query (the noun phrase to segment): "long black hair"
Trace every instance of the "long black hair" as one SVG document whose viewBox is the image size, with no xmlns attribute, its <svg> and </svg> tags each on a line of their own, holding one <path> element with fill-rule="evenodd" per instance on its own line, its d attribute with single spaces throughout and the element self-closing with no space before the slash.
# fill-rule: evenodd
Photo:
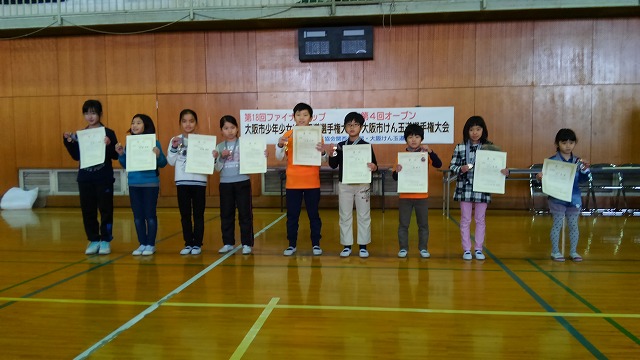
<svg viewBox="0 0 640 360">
<path fill-rule="evenodd" d="M 198 119 L 197 115 L 195 111 L 190 109 L 184 109 L 180 112 L 179 119 L 179 124 L 181 123 L 182 117 L 186 114 L 191 114 L 194 118 L 196 124 L 198 123 Z"/>
<path fill-rule="evenodd" d="M 238 126 L 237 120 L 231 115 L 225 115 L 221 117 L 220 122 L 220 126 L 221 130 L 223 128 L 225 123 L 229 123 L 233 125 L 237 128 Z"/>
<path fill-rule="evenodd" d="M 132 122 L 134 118 L 139 118 L 142 120 L 144 127 L 142 134 L 155 134 L 156 130 L 153 121 L 150 116 L 149 116 L 145 114 L 137 114 L 132 117 Z M 129 129 L 127 133 L 131 134 L 131 129 Z"/>
</svg>

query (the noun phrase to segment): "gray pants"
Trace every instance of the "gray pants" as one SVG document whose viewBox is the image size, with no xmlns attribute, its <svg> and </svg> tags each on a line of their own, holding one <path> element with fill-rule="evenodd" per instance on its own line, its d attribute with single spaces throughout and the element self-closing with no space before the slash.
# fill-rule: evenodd
<svg viewBox="0 0 640 360">
<path fill-rule="evenodd" d="M 427 250 L 428 246 L 429 233 L 428 218 L 428 198 L 418 199 L 413 199 L 399 198 L 399 215 L 398 238 L 400 249 L 408 250 L 409 246 L 408 234 L 408 230 L 410 223 L 413 210 L 415 208 L 416 217 L 418 226 L 418 250 Z"/>
</svg>

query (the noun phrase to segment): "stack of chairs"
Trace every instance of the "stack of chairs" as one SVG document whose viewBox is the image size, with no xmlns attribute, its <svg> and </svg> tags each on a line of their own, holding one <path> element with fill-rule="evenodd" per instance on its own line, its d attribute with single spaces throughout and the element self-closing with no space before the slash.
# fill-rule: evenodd
<svg viewBox="0 0 640 360">
<path fill-rule="evenodd" d="M 640 170 L 636 171 L 625 171 L 621 169 L 619 179 L 619 183 L 624 202 L 624 206 L 621 210 L 628 213 L 636 216 L 640 215 L 640 209 L 636 208 L 630 208 L 627 196 L 627 192 L 636 192 L 640 191 Z M 632 167 L 635 168 L 640 169 L 640 164 L 632 163 L 629 163 L 618 166 L 621 168 L 628 168 Z"/>
<path fill-rule="evenodd" d="M 619 172 L 613 171 L 600 171 L 606 169 L 615 168 L 616 164 L 604 163 L 592 164 L 588 182 L 585 186 L 586 190 L 586 200 L 584 204 L 584 210 L 588 212 L 609 215 L 614 215 L 618 214 L 617 200 L 619 197 L 622 188 L 620 184 L 621 178 Z M 609 199 L 609 207 L 603 207 L 603 202 L 598 203 L 598 197 L 605 197 Z M 611 206 L 615 198 L 616 206 Z M 593 204 L 590 203 L 592 199 Z"/>
<path fill-rule="evenodd" d="M 546 204 L 546 200 L 547 196 L 542 193 L 542 183 L 536 178 L 536 174 L 542 171 L 543 163 L 537 163 L 530 166 L 529 169 L 536 171 L 529 174 L 530 198 L 530 205 L 529 210 L 534 213 L 545 213 L 548 209 Z M 545 200 L 543 206 L 536 207 L 536 197 L 541 197 Z"/>
<path fill-rule="evenodd" d="M 629 163 L 618 165 L 607 163 L 591 164 L 591 171 L 588 181 L 579 185 L 583 194 L 583 204 L 582 215 L 598 214 L 619 216 L 625 214 L 640 216 L 640 199 L 633 199 L 635 193 L 640 193 L 640 163 Z M 534 171 L 529 176 L 530 198 L 529 210 L 534 213 L 543 213 L 547 212 L 546 196 L 542 192 L 542 183 L 536 179 L 536 174 L 542 170 L 543 164 L 533 164 L 528 168 Z M 536 198 L 543 198 L 545 202 L 536 204 Z"/>
</svg>

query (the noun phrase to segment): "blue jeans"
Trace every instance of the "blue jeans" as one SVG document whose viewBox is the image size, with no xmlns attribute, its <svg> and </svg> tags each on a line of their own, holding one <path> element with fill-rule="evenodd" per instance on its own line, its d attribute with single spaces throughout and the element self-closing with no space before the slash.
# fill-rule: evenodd
<svg viewBox="0 0 640 360">
<path fill-rule="evenodd" d="M 321 237 L 321 231 L 322 223 L 319 214 L 320 188 L 312 189 L 286 189 L 287 217 L 287 238 L 291 247 L 296 247 L 298 235 L 299 221 L 303 198 L 310 223 L 311 241 L 313 246 L 319 246 Z"/>
<path fill-rule="evenodd" d="M 158 225 L 156 211 L 159 190 L 159 186 L 151 187 L 142 187 L 130 186 L 129 189 L 131 206 L 134 216 L 134 222 L 139 243 L 142 245 L 148 245 L 155 246 Z"/>
</svg>

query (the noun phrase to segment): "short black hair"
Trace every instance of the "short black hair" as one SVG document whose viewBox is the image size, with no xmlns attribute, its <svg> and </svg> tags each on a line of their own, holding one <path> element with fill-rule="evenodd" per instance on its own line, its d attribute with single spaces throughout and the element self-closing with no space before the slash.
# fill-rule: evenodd
<svg viewBox="0 0 640 360">
<path fill-rule="evenodd" d="M 488 142 L 488 130 L 486 124 L 484 120 L 481 116 L 474 115 L 469 118 L 466 122 L 463 129 L 463 140 L 465 144 L 470 139 L 469 134 L 470 128 L 474 126 L 479 126 L 483 129 L 482 134 L 479 140 L 480 144 L 484 144 Z"/>
<path fill-rule="evenodd" d="M 405 142 L 409 136 L 414 135 L 420 136 L 422 142 L 423 139 L 424 141 L 424 130 L 420 125 L 414 123 L 407 125 L 407 126 L 404 131 L 404 136 Z"/>
<path fill-rule="evenodd" d="M 360 126 L 363 126 L 365 121 L 363 115 L 357 112 L 350 112 L 345 116 L 344 120 L 344 124 L 345 126 L 349 123 L 353 121 L 357 122 Z"/>
<path fill-rule="evenodd" d="M 577 138 L 575 132 L 572 130 L 567 128 L 563 128 L 558 131 L 555 138 L 555 144 L 557 145 L 562 141 L 568 141 L 568 140 L 572 141 L 577 142 Z"/>
<path fill-rule="evenodd" d="M 313 110 L 310 105 L 309 105 L 305 103 L 298 103 L 293 109 L 293 114 L 294 114 L 300 111 L 306 110 L 308 111 L 310 116 L 313 116 Z"/>
<path fill-rule="evenodd" d="M 100 101 L 92 99 L 90 99 L 85 101 L 82 107 L 82 110 L 83 114 L 84 114 L 92 110 L 101 117 L 103 112 L 102 105 Z"/>
</svg>

